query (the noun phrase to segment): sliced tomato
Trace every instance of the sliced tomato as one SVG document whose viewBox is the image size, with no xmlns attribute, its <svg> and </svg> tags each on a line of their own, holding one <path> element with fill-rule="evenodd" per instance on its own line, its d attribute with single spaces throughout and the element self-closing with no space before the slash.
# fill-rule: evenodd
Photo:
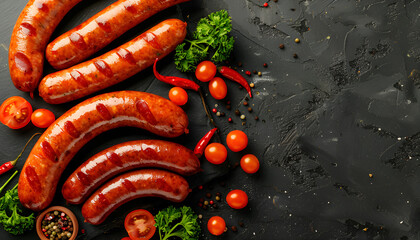
<svg viewBox="0 0 420 240">
<path fill-rule="evenodd" d="M 143 209 L 139 209 L 131 212 L 126 216 L 124 224 L 125 228 L 131 240 L 147 240 L 152 238 L 156 230 L 154 216 L 148 211 Z"/>
<path fill-rule="evenodd" d="M 32 107 L 28 101 L 21 97 L 17 96 L 14 96 L 7 99 L 1 104 L 0 109 L 0 121 L 4 124 L 10 128 L 14 129 L 18 129 L 23 127 L 27 125 L 31 118 L 32 111 Z"/>
</svg>

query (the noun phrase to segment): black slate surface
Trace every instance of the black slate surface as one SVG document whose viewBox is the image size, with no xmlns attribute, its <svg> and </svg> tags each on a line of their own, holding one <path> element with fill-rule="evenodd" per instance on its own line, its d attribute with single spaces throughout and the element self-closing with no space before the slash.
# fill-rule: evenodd
<svg viewBox="0 0 420 240">
<path fill-rule="evenodd" d="M 206 95 L 207 104 L 212 109 L 216 103 L 235 123 L 229 124 L 226 117 L 214 117 L 220 129 L 222 142 L 229 131 L 236 129 L 245 130 L 250 140 L 248 148 L 242 153 L 229 153 L 228 163 L 234 167 L 244 153 L 254 153 L 261 161 L 260 171 L 254 175 L 247 175 L 239 168 L 229 168 L 228 164 L 215 167 L 202 160 L 204 172 L 188 180 L 193 187 L 204 184 L 204 189 L 200 191 L 195 188 L 185 203 L 203 215 L 203 239 L 420 239 L 419 167 L 420 149 L 419 67 L 420 61 L 420 2 L 415 0 L 395 1 L 336 1 L 332 0 L 302 1 L 282 0 L 277 2 L 269 1 L 269 8 L 262 7 L 264 0 L 193 0 L 187 3 L 165 10 L 133 29 L 101 52 L 110 50 L 164 19 L 174 17 L 188 21 L 191 34 L 197 21 L 211 12 L 223 9 L 228 10 L 233 20 L 233 35 L 236 41 L 231 64 L 243 63 L 239 71 L 262 71 L 262 76 L 253 75 L 246 79 L 255 83 L 254 98 L 248 101 L 254 112 L 249 113 L 243 105 L 247 93 L 234 83 L 227 81 L 232 110 L 226 110 L 224 101 L 217 101 Z M 58 116 L 80 101 L 56 106 L 46 104 L 39 96 L 32 100 L 25 94 L 15 89 L 10 79 L 7 60 L 7 52 L 14 23 L 27 1 L 21 0 L 5 0 L 0 2 L 0 102 L 13 95 L 23 96 L 30 101 L 34 108 L 49 108 Z M 129 211 L 138 208 L 147 208 L 154 214 L 169 203 L 153 199 L 144 199 L 133 201 L 117 210 L 103 225 L 96 227 L 83 223 L 79 206 L 67 206 L 58 191 L 52 204 L 65 205 L 75 212 L 86 232 L 77 239 L 120 239 L 125 235 L 122 220 Z M 64 173 L 60 183 L 82 162 L 100 150 L 127 140 L 158 138 L 142 130 L 123 128 L 102 134 L 86 145 L 76 156 Z M 190 134 L 173 140 L 191 148 L 211 127 L 197 94 L 189 91 L 190 100 L 184 108 L 190 119 Z M 16 131 L 1 125 L 0 130 L 0 163 L 14 159 L 29 137 L 40 130 L 31 125 Z M 196 203 L 208 192 L 225 194 L 237 187 L 249 193 L 250 201 L 248 207 L 240 211 L 230 209 L 223 200 L 216 209 L 201 210 Z M 114 1 L 108 0 L 84 0 L 67 15 L 54 33 L 53 38 L 75 26 Z M 154 79 L 152 71 L 148 69 L 128 80 L 101 92 L 129 89 L 150 92 L 166 97 L 170 87 Z M 238 226 L 238 232 L 229 231 L 220 237 L 211 237 L 206 229 L 206 222 L 213 214 L 223 216 L 229 226 Z M 160 62 L 161 73 L 167 75 L 188 76 L 177 72 L 170 56 Z M 35 231 L 15 238 L 0 228 L 0 239 L 37 239 Z M 247 116 L 244 126 L 234 112 L 237 108 Z M 29 149 L 15 168 L 21 170 Z M 1 183 L 10 176 L 11 172 L 0 177 Z M 45 73 L 53 72 L 52 68 L 46 64 Z M 282 50 L 278 47 L 282 42 L 286 47 Z M 301 42 L 296 44 L 294 38 L 300 38 Z M 268 68 L 262 67 L 263 63 L 268 63 Z M 243 222 L 245 227 L 239 227 L 239 222 Z M 18 182 L 16 177 L 10 186 Z"/>
</svg>

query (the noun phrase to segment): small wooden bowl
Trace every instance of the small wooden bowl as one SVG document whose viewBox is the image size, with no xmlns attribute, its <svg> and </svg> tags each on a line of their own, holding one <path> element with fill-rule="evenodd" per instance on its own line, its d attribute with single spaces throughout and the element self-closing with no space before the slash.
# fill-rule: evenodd
<svg viewBox="0 0 420 240">
<path fill-rule="evenodd" d="M 73 224 L 73 231 L 72 235 L 69 239 L 69 240 L 73 240 L 77 237 L 78 233 L 79 225 L 76 216 L 68 209 L 64 207 L 60 206 L 53 206 L 45 210 L 39 215 L 38 216 L 36 220 L 36 230 L 38 235 L 41 240 L 48 240 L 50 239 L 46 237 L 42 231 L 41 226 L 42 221 L 45 215 L 49 212 L 55 211 L 56 210 L 62 212 L 63 212 L 68 216 L 69 216 Z"/>
</svg>

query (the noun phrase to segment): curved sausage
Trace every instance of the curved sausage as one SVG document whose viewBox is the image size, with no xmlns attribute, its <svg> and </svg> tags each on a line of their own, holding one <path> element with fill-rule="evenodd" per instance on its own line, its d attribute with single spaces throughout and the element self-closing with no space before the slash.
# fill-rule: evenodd
<svg viewBox="0 0 420 240">
<path fill-rule="evenodd" d="M 26 161 L 19 179 L 18 193 L 21 203 L 27 208 L 38 211 L 47 207 L 53 199 L 58 181 L 63 171 L 73 157 L 86 143 L 99 134 L 110 129 L 124 126 L 139 127 L 164 137 L 176 137 L 187 131 L 188 119 L 183 110 L 168 100 L 153 94 L 133 91 L 120 91 L 99 95 L 84 101 L 72 108 L 55 121 L 42 135 L 34 146 Z"/>
<path fill-rule="evenodd" d="M 172 6 L 190 0 L 119 0 L 106 8 L 81 24 L 75 28 L 67 32 L 48 44 L 46 51 L 46 57 L 49 63 L 56 69 L 63 69 L 68 68 L 84 60 L 107 45 L 127 31 L 153 15 L 163 10 Z"/>
<path fill-rule="evenodd" d="M 150 169 L 144 169 L 131 172 L 122 175 L 108 182 L 95 192 L 84 204 L 82 208 L 82 214 L 85 219 L 85 221 L 95 225 L 102 223 L 108 216 L 114 210 L 123 204 L 131 200 L 142 197 L 160 197 L 175 202 L 181 202 L 186 199 L 190 191 L 188 183 L 184 178 L 176 174 L 162 170 Z"/>
<path fill-rule="evenodd" d="M 172 19 L 164 21 L 127 43 L 103 55 L 96 58 L 77 65 L 71 68 L 63 70 L 50 74 L 43 78 L 39 86 L 39 94 L 46 102 L 54 104 L 63 103 L 77 99 L 118 83 L 130 77 L 153 64 L 156 57 L 162 58 L 174 50 L 176 46 L 182 42 L 186 34 L 186 23 L 176 19 Z"/>
<path fill-rule="evenodd" d="M 89 194 L 103 183 L 112 177 L 120 173 L 136 168 L 153 167 L 164 168 L 173 171 L 182 175 L 191 175 L 197 173 L 200 169 L 200 161 L 190 149 L 178 144 L 170 142 L 158 140 L 139 140 L 122 143 L 106 149 L 95 155 L 86 161 L 76 170 L 71 174 L 62 187 L 62 193 L 67 202 L 73 204 L 79 204 L 83 202 Z"/>
<path fill-rule="evenodd" d="M 27 92 L 33 92 L 37 87 L 43 73 L 44 53 L 48 40 L 56 27 L 69 10 L 82 0 L 69 0 L 65 1 L 47 0 L 30 0 L 21 13 L 14 27 L 9 48 L 9 69 L 12 80 L 17 89 Z"/>
</svg>

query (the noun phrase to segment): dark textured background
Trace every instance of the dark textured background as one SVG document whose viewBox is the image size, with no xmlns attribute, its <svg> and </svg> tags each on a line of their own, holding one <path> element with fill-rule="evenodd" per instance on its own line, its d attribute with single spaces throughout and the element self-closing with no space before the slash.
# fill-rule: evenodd
<svg viewBox="0 0 420 240">
<path fill-rule="evenodd" d="M 238 162 L 243 153 L 229 153 L 228 164 L 215 167 L 203 161 L 205 172 L 189 179 L 192 186 L 205 185 L 202 191 L 194 189 L 186 203 L 204 216 L 203 239 L 420 239 L 420 166 L 420 115 L 419 96 L 420 74 L 417 69 L 420 64 L 420 1 L 355 0 L 269 1 L 269 8 L 263 8 L 263 0 L 193 0 L 158 14 L 130 31 L 103 51 L 110 50 L 164 19 L 171 17 L 181 18 L 188 22 L 190 34 L 199 19 L 214 11 L 227 9 L 233 20 L 233 35 L 236 41 L 231 64 L 244 63 L 238 70 L 262 71 L 262 76 L 253 75 L 247 79 L 255 83 L 254 98 L 249 101 L 254 111 L 250 114 L 242 104 L 247 94 L 234 83 L 227 82 L 233 110 L 225 109 L 225 101 L 216 101 L 207 95 L 206 100 L 210 109 L 216 105 L 235 121 L 227 124 L 227 117 L 215 117 L 222 141 L 230 130 L 237 129 L 245 130 L 251 142 L 244 152 L 257 154 L 262 165 L 258 174 L 246 175 L 240 168 L 229 168 Z M 29 99 L 34 108 L 49 108 L 58 116 L 80 101 L 57 106 L 47 105 L 38 96 L 33 100 L 12 86 L 8 69 L 7 52 L 14 23 L 27 1 L 21 0 L 2 0 L 0 4 L 0 102 L 15 94 Z M 154 214 L 169 203 L 153 199 L 140 199 L 125 205 L 112 214 L 106 222 L 97 228 L 83 222 L 81 227 L 87 230 L 77 239 L 120 239 L 125 235 L 122 220 L 129 211 L 138 208 L 147 208 Z M 76 156 L 64 173 L 61 182 L 82 162 L 99 151 L 120 142 L 157 137 L 142 130 L 125 128 L 102 134 L 86 145 Z M 190 118 L 190 134 L 174 140 L 191 148 L 211 127 L 196 93 L 189 92 L 190 100 L 184 108 Z M 2 125 L 0 129 L 0 163 L 14 159 L 28 138 L 39 130 L 30 125 L 20 130 L 12 130 Z M 198 200 L 208 192 L 221 192 L 224 198 L 228 191 L 236 188 L 245 189 L 251 200 L 244 210 L 231 210 L 223 200 L 216 209 L 203 210 L 197 207 Z M 53 38 L 72 28 L 108 5 L 112 0 L 84 0 L 67 15 L 54 33 Z M 170 87 L 154 79 L 151 69 L 147 69 L 134 77 L 101 92 L 129 89 L 150 92 L 166 97 Z M 214 215 L 223 216 L 229 226 L 243 222 L 245 227 L 238 227 L 237 233 L 230 230 L 219 238 L 209 236 L 206 227 L 207 219 Z M 160 62 L 161 74 L 183 76 L 175 69 L 171 55 Z M 0 228 L 0 239 L 36 239 L 35 232 L 14 238 Z M 234 112 L 237 108 L 248 117 L 243 125 Z M 59 192 L 52 204 L 66 205 Z M 80 206 L 67 206 L 77 214 L 81 223 Z M 21 169 L 29 149 L 15 168 Z M 0 176 L 3 183 L 11 173 Z M 285 50 L 278 49 L 280 42 L 285 44 Z M 302 39 L 300 44 L 293 43 L 296 37 Z M 47 65 L 44 72 L 52 72 L 52 68 Z M 264 61 L 269 64 L 268 68 L 263 68 Z M 259 122 L 253 119 L 259 115 Z M 17 182 L 16 177 L 10 187 Z"/>
</svg>

